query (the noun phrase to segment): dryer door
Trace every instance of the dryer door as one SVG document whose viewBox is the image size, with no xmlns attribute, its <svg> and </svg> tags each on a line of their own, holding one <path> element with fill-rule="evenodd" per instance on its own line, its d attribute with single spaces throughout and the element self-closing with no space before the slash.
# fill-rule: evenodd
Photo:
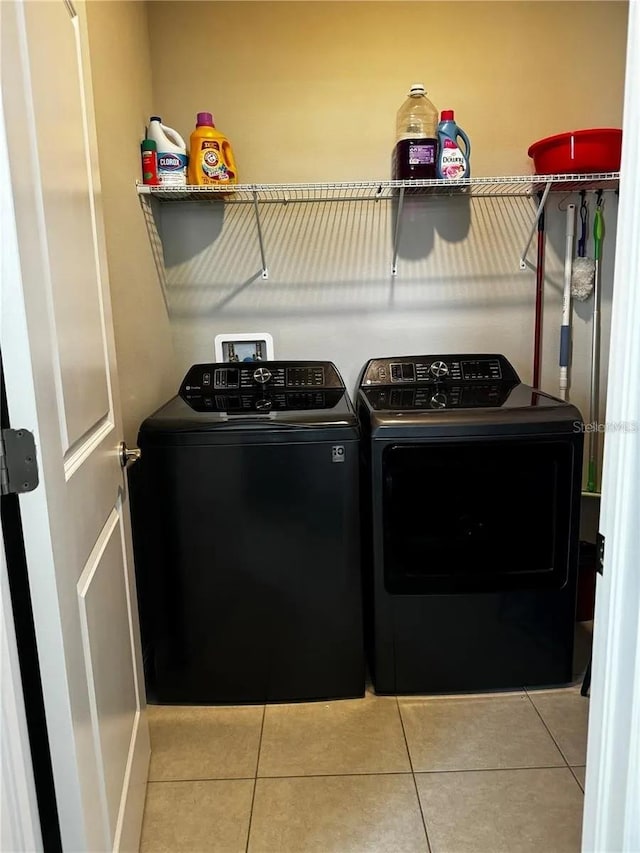
<svg viewBox="0 0 640 853">
<path fill-rule="evenodd" d="M 578 511 L 579 484 L 575 474 L 579 462 L 573 437 L 529 438 L 509 437 L 390 445 L 383 452 L 383 509 L 385 588 L 391 593 L 402 594 L 492 592 L 514 589 L 562 588 L 569 578 L 570 539 L 576 534 L 571 513 Z"/>
</svg>

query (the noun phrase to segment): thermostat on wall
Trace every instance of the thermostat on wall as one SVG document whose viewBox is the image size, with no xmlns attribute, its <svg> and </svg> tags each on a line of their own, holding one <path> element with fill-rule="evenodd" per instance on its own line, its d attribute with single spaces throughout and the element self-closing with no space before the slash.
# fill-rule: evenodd
<svg viewBox="0 0 640 853">
<path fill-rule="evenodd" d="M 220 334 L 215 337 L 215 358 L 217 362 L 248 362 L 268 360 L 274 360 L 274 348 L 272 334 L 260 332 L 261 333 L 232 333 Z"/>
</svg>

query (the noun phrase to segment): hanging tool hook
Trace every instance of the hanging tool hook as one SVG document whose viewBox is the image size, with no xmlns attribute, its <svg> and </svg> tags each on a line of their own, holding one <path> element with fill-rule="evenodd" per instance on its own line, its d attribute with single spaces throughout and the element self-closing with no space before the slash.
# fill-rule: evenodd
<svg viewBox="0 0 640 853">
<path fill-rule="evenodd" d="M 580 237 L 578 243 L 578 257 L 585 257 L 586 253 L 586 243 L 588 227 L 588 206 L 586 200 L 586 191 L 582 190 L 580 193 L 581 202 L 580 207 L 580 214 L 581 224 Z"/>
<path fill-rule="evenodd" d="M 597 208 L 601 210 L 602 209 L 604 205 L 603 190 L 599 189 L 596 193 L 597 200 L 596 203 Z"/>
</svg>

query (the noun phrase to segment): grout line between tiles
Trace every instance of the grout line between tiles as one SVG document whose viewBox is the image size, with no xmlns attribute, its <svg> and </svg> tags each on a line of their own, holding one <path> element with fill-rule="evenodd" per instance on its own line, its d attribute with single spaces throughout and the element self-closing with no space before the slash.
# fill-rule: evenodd
<svg viewBox="0 0 640 853">
<path fill-rule="evenodd" d="M 193 783 L 194 782 L 212 782 L 210 781 L 223 782 L 252 781 L 256 778 L 255 776 L 247 777 L 217 777 L 212 777 L 181 778 L 163 779 L 149 779 L 147 783 L 148 785 L 155 784 L 173 784 L 185 782 Z"/>
<path fill-rule="evenodd" d="M 416 770 L 413 774 L 422 775 L 450 774 L 455 773 L 491 773 L 538 770 L 542 769 L 547 770 L 563 770 L 567 768 L 563 765 L 532 765 L 530 766 L 506 767 L 491 767 L 475 768 L 471 767 L 463 768 L 435 770 Z"/>
<path fill-rule="evenodd" d="M 147 784 L 173 784 L 185 782 L 229 782 L 262 780 L 267 781 L 283 779 L 324 778 L 349 777 L 424 775 L 479 772 L 524 771 L 541 769 L 564 770 L 565 765 L 533 765 L 529 766 L 509 766 L 476 768 L 472 767 L 429 770 L 421 770 L 417 769 L 402 771 L 373 771 L 343 772 L 335 771 L 323 773 L 306 773 L 242 777 L 205 777 L 155 780 L 149 780 Z M 580 768 L 585 765 L 575 765 Z"/>
<path fill-rule="evenodd" d="M 561 755 L 567 767 L 570 769 L 571 766 L 559 744 L 547 724 L 528 691 L 525 687 L 525 694 L 542 723 Z"/>
<path fill-rule="evenodd" d="M 427 824 L 422 804 L 419 793 L 411 755 L 405 729 L 399 701 L 396 695 L 396 704 L 408 757 L 417 800 L 425 834 L 425 838 L 427 842 L 427 846 L 429 853 L 431 853 L 432 850 L 427 827 Z"/>
<path fill-rule="evenodd" d="M 569 768 L 575 780 L 580 788 L 584 795 L 584 789 L 583 784 L 578 778 L 575 772 L 574 772 L 577 766 L 576 767 L 569 765 Z M 583 765 L 578 765 L 581 766 L 585 766 Z"/>
<path fill-rule="evenodd" d="M 268 781 L 282 779 L 326 778 L 347 777 L 360 777 L 379 776 L 402 775 L 411 775 L 412 771 L 408 770 L 406 771 L 382 771 L 338 772 L 295 774 L 290 774 L 262 776 L 256 777 L 260 780 Z"/>
<path fill-rule="evenodd" d="M 263 707 L 263 711 L 260 732 L 255 769 L 254 773 L 253 788 L 250 809 L 249 819 L 247 831 L 247 837 L 245 849 L 245 853 L 248 853 L 253 812 L 257 782 L 258 767 L 259 765 L 262 741 L 263 736 L 266 712 L 266 703 Z"/>
</svg>

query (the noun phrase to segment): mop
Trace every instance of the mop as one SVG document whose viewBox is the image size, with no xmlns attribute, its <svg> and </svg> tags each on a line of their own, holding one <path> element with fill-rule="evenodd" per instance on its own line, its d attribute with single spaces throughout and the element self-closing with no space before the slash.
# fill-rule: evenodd
<svg viewBox="0 0 640 853">
<path fill-rule="evenodd" d="M 600 268 L 604 230 L 604 225 L 602 211 L 602 201 L 598 200 L 594 220 L 594 252 L 595 258 L 593 300 L 592 337 L 591 383 L 590 406 L 590 421 L 592 425 L 598 422 L 599 410 L 600 341 Z M 588 435 L 588 472 L 587 491 L 595 493 L 597 482 L 597 472 L 598 432 L 592 428 Z"/>
<path fill-rule="evenodd" d="M 559 380 L 560 398 L 564 400 L 567 396 L 569 367 L 571 354 L 571 307 L 572 285 L 572 267 L 573 247 L 575 228 L 575 204 L 568 204 L 566 214 L 566 236 L 562 314 L 562 323 L 560 331 L 560 350 L 559 357 L 560 375 Z"/>
<path fill-rule="evenodd" d="M 586 253 L 586 244 L 588 224 L 588 207 L 585 198 L 585 191 L 581 191 L 580 215 L 581 221 L 581 234 L 578 244 L 578 257 L 574 260 L 571 281 L 571 296 L 578 301 L 586 301 L 592 293 L 594 282 L 595 264 L 593 259 L 585 257 Z"/>
</svg>

